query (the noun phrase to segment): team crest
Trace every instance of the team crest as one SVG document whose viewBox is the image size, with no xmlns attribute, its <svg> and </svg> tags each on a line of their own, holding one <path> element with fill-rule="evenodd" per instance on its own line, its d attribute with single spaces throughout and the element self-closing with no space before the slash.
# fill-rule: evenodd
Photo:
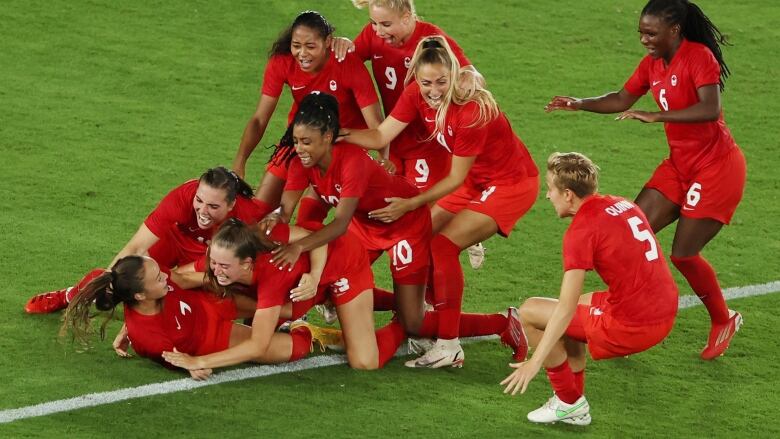
<svg viewBox="0 0 780 439">
<path fill-rule="evenodd" d="M 453 134 L 451 126 L 448 125 L 447 127 L 447 131 L 449 136 L 453 136 Z"/>
<path fill-rule="evenodd" d="M 341 193 L 341 189 L 342 189 L 340 185 L 339 184 L 335 184 L 335 190 L 339 193 Z"/>
<path fill-rule="evenodd" d="M 408 69 L 410 67 L 411 61 L 410 57 L 405 57 L 404 62 L 405 67 Z"/>
<path fill-rule="evenodd" d="M 332 91 L 336 91 L 337 89 L 337 84 L 335 80 L 331 80 L 329 84 L 330 90 Z"/>
<path fill-rule="evenodd" d="M 672 74 L 671 81 L 672 86 L 676 86 L 677 84 L 677 76 Z"/>
</svg>

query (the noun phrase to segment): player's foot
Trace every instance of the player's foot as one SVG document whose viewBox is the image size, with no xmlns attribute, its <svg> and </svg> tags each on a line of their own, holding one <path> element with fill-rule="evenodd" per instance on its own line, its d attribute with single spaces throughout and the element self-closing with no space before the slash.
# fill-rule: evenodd
<svg viewBox="0 0 780 439">
<path fill-rule="evenodd" d="M 473 269 L 478 269 L 484 264 L 486 250 L 482 243 L 477 243 L 477 244 L 470 246 L 467 250 L 470 264 Z"/>
<path fill-rule="evenodd" d="M 701 358 L 705 360 L 711 360 L 719 356 L 724 354 L 725 350 L 729 347 L 730 342 L 735 334 L 740 328 L 743 323 L 742 317 L 740 313 L 733 310 L 729 310 L 729 320 L 725 323 L 712 325 L 707 344 L 701 353 Z"/>
<path fill-rule="evenodd" d="M 434 340 L 427 338 L 423 338 L 410 337 L 408 340 L 408 350 L 410 354 L 419 355 L 423 355 L 433 348 L 435 344 Z"/>
<path fill-rule="evenodd" d="M 312 353 L 314 350 L 315 342 L 319 347 L 321 352 L 325 352 L 326 349 L 337 351 L 345 351 L 345 346 L 342 331 L 340 330 L 329 328 L 324 328 L 310 324 L 308 322 L 299 320 L 294 322 L 290 325 L 290 332 L 301 326 L 307 327 L 311 334 L 312 340 L 311 349 Z"/>
<path fill-rule="evenodd" d="M 42 314 L 55 312 L 65 308 L 69 305 L 66 298 L 66 294 L 69 288 L 56 291 L 35 295 L 25 304 L 25 312 L 32 314 Z"/>
<path fill-rule="evenodd" d="M 429 350 L 422 356 L 414 360 L 410 360 L 405 363 L 406 367 L 417 368 L 421 368 L 462 367 L 465 356 L 458 338 L 450 340 L 438 339 L 430 350 Z"/>
<path fill-rule="evenodd" d="M 528 351 L 528 341 L 523 327 L 521 323 L 518 310 L 514 307 L 509 307 L 507 314 L 508 321 L 506 329 L 502 332 L 500 338 L 502 343 L 512 348 L 513 350 L 513 359 L 518 362 L 525 362 Z"/>
<path fill-rule="evenodd" d="M 575 425 L 589 425 L 591 421 L 589 413 L 589 405 L 583 394 L 578 400 L 571 404 L 566 403 L 560 400 L 557 395 L 553 395 L 543 406 L 527 414 L 528 420 L 535 423 L 548 423 L 563 422 Z"/>
<path fill-rule="evenodd" d="M 331 325 L 337 321 L 338 317 L 335 306 L 329 303 L 324 304 L 315 306 L 315 310 L 321 315 L 326 324 Z"/>
</svg>

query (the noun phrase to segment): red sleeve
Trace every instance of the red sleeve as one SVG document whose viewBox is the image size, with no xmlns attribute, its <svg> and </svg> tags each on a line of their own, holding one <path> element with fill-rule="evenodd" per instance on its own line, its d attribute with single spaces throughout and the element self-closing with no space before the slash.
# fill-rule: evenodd
<svg viewBox="0 0 780 439">
<path fill-rule="evenodd" d="M 563 261 L 564 271 L 575 269 L 591 270 L 594 269 L 594 235 L 590 229 L 580 225 L 582 221 L 576 223 L 573 221 L 566 233 L 563 240 Z"/>
<path fill-rule="evenodd" d="M 257 277 L 258 281 L 257 292 L 257 309 L 263 309 L 282 305 L 289 300 L 290 290 L 296 287 L 302 274 L 309 268 L 304 268 L 308 263 L 308 254 L 302 254 L 292 271 L 284 270 L 280 270 L 269 263 L 267 258 L 260 263 L 255 265 L 255 269 L 261 267 L 262 273 Z"/>
<path fill-rule="evenodd" d="M 720 66 L 711 51 L 705 47 L 695 53 L 689 64 L 692 77 L 696 88 L 708 85 L 719 84 L 720 80 Z"/>
<path fill-rule="evenodd" d="M 358 57 L 353 54 L 348 54 L 343 63 L 342 69 L 344 69 L 344 73 L 349 82 L 349 86 L 353 94 L 358 105 L 361 109 L 378 102 L 378 97 L 373 82 L 369 73 L 362 61 Z"/>
<path fill-rule="evenodd" d="M 646 56 L 639 64 L 630 78 L 628 79 L 623 88 L 631 94 L 635 96 L 642 96 L 650 89 L 649 72 L 653 60 L 650 56 Z"/>
<path fill-rule="evenodd" d="M 364 154 L 362 150 L 355 149 L 353 153 L 344 155 L 342 165 L 340 166 L 341 176 L 341 187 L 340 198 L 359 198 L 364 195 L 368 187 L 369 181 L 369 177 L 373 171 L 372 168 L 372 160 L 368 154 Z"/>
<path fill-rule="evenodd" d="M 371 48 L 372 36 L 374 33 L 372 29 L 370 23 L 363 28 L 363 29 L 354 41 L 355 49 L 354 53 L 359 60 L 366 61 L 371 57 Z"/>
<path fill-rule="evenodd" d="M 415 81 L 414 81 L 405 87 L 398 101 L 392 110 L 390 116 L 401 122 L 410 123 L 419 117 L 419 110 L 417 106 L 419 95 L 419 87 Z"/>
<path fill-rule="evenodd" d="M 204 254 L 193 262 L 193 267 L 196 272 L 205 273 L 208 265 L 208 259 L 206 255 Z"/>
<path fill-rule="evenodd" d="M 192 205 L 198 182 L 195 179 L 174 189 L 166 195 L 146 219 L 144 223 L 150 230 L 153 234 L 159 238 L 165 235 L 166 231 L 172 228 L 177 223 L 183 223 L 187 222 L 192 214 Z"/>
<path fill-rule="evenodd" d="M 286 57 L 289 55 L 277 55 L 271 57 L 268 62 L 265 69 L 262 87 L 262 94 L 273 97 L 279 97 L 281 94 L 286 81 L 287 67 Z"/>
<path fill-rule="evenodd" d="M 442 31 L 441 34 L 445 37 L 458 61 L 461 67 L 472 65 L 471 61 L 467 58 L 464 52 L 457 42 L 448 35 Z"/>
<path fill-rule="evenodd" d="M 283 223 L 277 223 L 274 227 L 268 237 L 271 241 L 276 242 L 281 244 L 285 244 L 289 243 L 290 237 L 290 225 Z"/>
<path fill-rule="evenodd" d="M 455 139 L 455 143 L 452 148 L 453 154 L 462 157 L 469 157 L 476 156 L 482 153 L 486 145 L 488 134 L 488 125 L 480 126 L 473 126 L 474 120 L 478 115 L 478 105 L 475 103 L 468 103 L 458 114 L 458 121 L 453 123 L 457 128 Z"/>
<path fill-rule="evenodd" d="M 287 179 L 284 190 L 297 191 L 304 190 L 309 186 L 309 181 L 307 171 L 301 163 L 299 158 L 296 156 L 291 161 L 288 170 Z"/>
</svg>

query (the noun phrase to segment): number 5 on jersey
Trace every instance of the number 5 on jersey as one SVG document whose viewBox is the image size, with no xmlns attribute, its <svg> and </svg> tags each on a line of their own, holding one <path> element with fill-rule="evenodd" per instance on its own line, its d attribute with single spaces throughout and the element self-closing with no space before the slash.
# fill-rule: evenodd
<svg viewBox="0 0 780 439">
<path fill-rule="evenodd" d="M 644 225 L 642 220 L 636 216 L 628 218 L 628 223 L 632 231 L 634 238 L 640 241 L 644 241 L 648 242 L 651 249 L 645 252 L 645 257 L 648 261 L 652 261 L 658 259 L 658 251 L 656 242 L 651 232 L 647 229 L 640 229 L 639 226 Z"/>
</svg>

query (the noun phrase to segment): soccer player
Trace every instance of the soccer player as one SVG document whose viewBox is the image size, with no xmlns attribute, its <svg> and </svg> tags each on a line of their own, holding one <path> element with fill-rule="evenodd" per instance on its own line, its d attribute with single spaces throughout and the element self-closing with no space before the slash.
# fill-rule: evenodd
<svg viewBox="0 0 780 439">
<path fill-rule="evenodd" d="M 373 73 L 381 96 L 385 114 L 390 114 L 403 91 L 411 59 L 420 40 L 430 35 L 441 35 L 445 37 L 457 58 L 464 74 L 471 75 L 483 86 L 484 80 L 456 42 L 435 25 L 421 20 L 416 14 L 413 0 L 352 0 L 357 8 L 367 8 L 370 22 L 363 29 L 350 47 L 361 60 L 371 62 Z M 390 144 L 389 157 L 400 174 L 404 175 L 423 191 L 430 188 L 449 173 L 451 154 L 437 142 L 429 137 L 421 120 L 415 120 L 398 136 Z M 470 265 L 477 270 L 484 261 L 485 249 L 480 242 L 468 248 Z M 343 126 L 351 126 L 344 121 Z"/>
<path fill-rule="evenodd" d="M 341 62 L 337 62 L 330 48 L 333 30 L 331 25 L 320 13 L 313 11 L 304 11 L 297 16 L 290 27 L 284 31 L 272 46 L 268 63 L 265 69 L 261 94 L 256 110 L 248 122 L 243 134 L 240 145 L 233 163 L 233 169 L 243 178 L 247 160 L 263 136 L 286 83 L 289 88 L 294 102 L 288 117 L 288 125 L 302 100 L 308 94 L 324 92 L 336 96 L 344 120 L 362 127 L 373 127 L 378 125 L 382 118 L 377 96 L 369 74 L 362 62 L 355 55 L 349 55 Z M 287 167 L 293 151 L 289 134 L 283 137 L 269 162 L 256 196 L 275 208 L 279 203 L 287 176 Z M 323 220 L 323 208 L 315 198 L 306 198 L 299 209 L 298 218 Z"/>
<path fill-rule="evenodd" d="M 438 202 L 432 209 L 433 238 L 431 244 L 435 306 L 442 314 L 436 344 L 425 356 L 406 364 L 411 367 L 438 367 L 464 357 L 458 336 L 464 281 L 459 259 L 461 251 L 496 234 L 508 237 L 514 225 L 533 205 L 539 190 L 538 170 L 525 146 L 513 131 L 505 115 L 501 113 L 491 93 L 472 81 L 467 89 L 461 78 L 459 63 L 444 37 L 436 36 L 424 39 L 418 45 L 406 80 L 411 80 L 390 114 L 376 130 L 343 130 L 345 140 L 370 149 L 378 149 L 397 136 L 412 122 L 420 121 L 426 126 L 426 135 L 452 154 L 452 164 L 449 174 L 433 186 L 418 195 L 389 197 L 389 205 L 378 207 L 369 212 L 370 219 L 390 224 L 409 212 L 433 202 Z"/>
<path fill-rule="evenodd" d="M 711 328 L 706 346 L 701 352 L 702 359 L 711 360 L 724 353 L 742 323 L 742 316 L 727 307 L 713 267 L 699 254 L 705 245 L 730 221 L 742 197 L 746 178 L 746 165 L 744 157 L 725 124 L 721 108 L 721 92 L 729 70 L 722 57 L 720 45 L 726 43 L 726 39 L 698 6 L 685 0 L 650 0 L 643 9 L 639 23 L 640 41 L 648 52 L 622 89 L 602 96 L 582 99 L 557 96 L 547 105 L 546 110 L 582 110 L 600 113 L 620 113 L 617 120 L 634 119 L 647 123 L 663 122 L 670 150 L 670 156 L 662 161 L 635 200 L 648 217 L 650 226 L 655 233 L 678 220 L 673 242 L 671 260 L 706 307 L 711 319 Z M 651 91 L 661 111 L 652 112 L 629 109 L 646 91 Z"/>
<path fill-rule="evenodd" d="M 123 256 L 148 254 L 164 267 L 170 269 L 196 260 L 206 252 L 208 242 L 215 231 L 228 217 L 235 217 L 249 223 L 254 223 L 269 213 L 271 208 L 253 197 L 252 189 L 239 176 L 223 167 L 216 167 L 208 170 L 197 180 L 191 180 L 173 189 L 149 215 L 126 245 L 113 259 L 109 267 Z M 27 313 L 51 313 L 65 308 L 70 300 L 89 279 L 81 282 L 74 287 L 37 295 L 30 299 L 24 308 Z M 91 272 L 93 278 L 101 273 L 104 269 L 96 269 Z"/>
<path fill-rule="evenodd" d="M 538 297 L 527 299 L 520 308 L 520 317 L 529 345 L 536 348 L 529 361 L 511 364 L 516 370 L 500 383 L 506 386 L 504 393 L 524 393 L 529 383 L 543 365 L 555 393 L 542 407 L 529 413 L 528 420 L 538 423 L 563 422 L 578 425 L 590 424 L 589 405 L 584 395 L 585 346 L 595 360 L 626 356 L 646 350 L 662 341 L 672 329 L 677 309 L 678 293 L 670 271 L 646 217 L 638 206 L 619 197 L 598 194 L 598 168 L 586 157 L 578 153 L 553 153 L 547 161 L 547 196 L 559 217 L 573 217 L 563 239 L 563 255 L 564 273 L 558 300 Z M 606 291 L 583 294 L 585 273 L 594 269 L 608 286 Z"/>
<path fill-rule="evenodd" d="M 175 350 L 195 355 L 203 355 L 224 350 L 250 338 L 251 328 L 232 321 L 239 316 L 232 298 L 221 298 L 204 291 L 184 291 L 175 284 L 168 281 L 167 270 L 151 258 L 133 255 L 120 258 L 111 269 L 92 279 L 74 296 L 67 309 L 60 333 L 62 337 L 70 330 L 75 340 L 88 345 L 91 325 L 91 307 L 93 302 L 99 311 L 113 311 L 117 305 L 124 304 L 124 314 L 125 322 L 120 343 L 114 345 L 117 354 L 123 357 L 129 357 L 128 348 L 131 343 L 134 351 L 140 356 L 149 358 L 167 367 L 172 366 L 162 359 L 162 352 Z M 289 333 L 274 333 L 270 348 L 261 356 L 254 357 L 247 360 L 265 363 L 277 363 L 297 360 L 309 354 L 316 327 L 298 326 Z M 212 372 L 211 368 L 189 370 L 194 379 L 206 379 Z M 109 318 L 101 325 L 100 336 L 104 337 Z"/>
</svg>

